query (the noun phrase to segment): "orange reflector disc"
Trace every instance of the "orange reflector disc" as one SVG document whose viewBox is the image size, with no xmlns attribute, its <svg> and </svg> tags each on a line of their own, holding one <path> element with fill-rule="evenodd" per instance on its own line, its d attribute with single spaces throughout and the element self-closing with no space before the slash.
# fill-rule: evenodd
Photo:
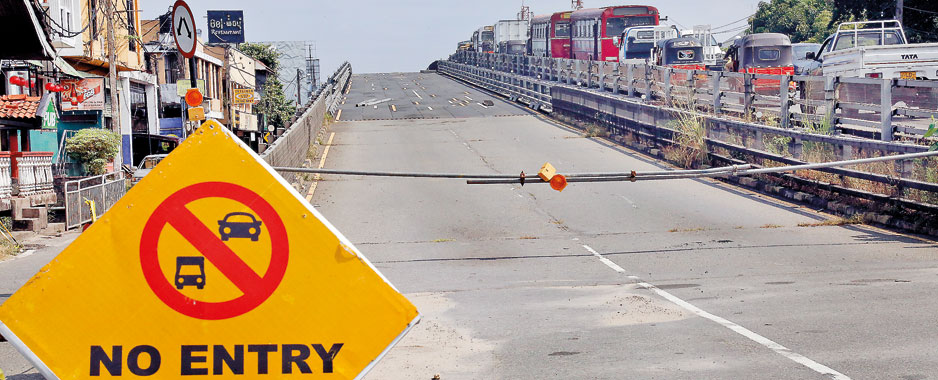
<svg viewBox="0 0 938 380">
<path fill-rule="evenodd" d="M 187 90 L 185 97 L 186 103 L 191 107 L 196 107 L 201 105 L 203 101 L 203 96 L 198 89 L 192 88 Z"/>
<path fill-rule="evenodd" d="M 558 191 L 562 191 L 567 185 L 567 181 L 564 175 L 557 175 L 553 176 L 550 181 L 551 188 Z"/>
</svg>

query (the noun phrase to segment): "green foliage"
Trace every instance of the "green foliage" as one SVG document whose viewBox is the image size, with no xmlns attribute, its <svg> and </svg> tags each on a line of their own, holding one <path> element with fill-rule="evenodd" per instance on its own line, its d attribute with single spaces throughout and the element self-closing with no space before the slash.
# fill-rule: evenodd
<svg viewBox="0 0 938 380">
<path fill-rule="evenodd" d="M 253 43 L 243 43 L 239 45 L 238 49 L 247 55 L 262 62 L 272 71 L 278 71 L 279 60 L 281 53 L 277 51 L 269 44 Z"/>
<path fill-rule="evenodd" d="M 238 49 L 247 55 L 264 63 L 271 71 L 267 78 L 267 82 L 262 90 L 260 101 L 254 108 L 256 113 L 266 115 L 267 124 L 271 129 L 275 127 L 285 127 L 296 111 L 296 104 L 292 101 L 288 100 L 284 92 L 284 87 L 277 74 L 281 54 L 268 44 L 245 43 L 240 45 Z"/>
<path fill-rule="evenodd" d="M 931 0 L 904 0 L 903 25 L 910 43 L 931 42 L 938 41 L 938 18 L 934 12 L 938 12 L 938 2 Z M 887 20 L 895 18 L 896 0 L 833 0 L 833 23 L 856 20 Z"/>
<path fill-rule="evenodd" d="M 763 138 L 763 144 L 767 151 L 776 155 L 786 157 L 790 157 L 791 155 L 788 148 L 793 138 L 779 135 L 770 135 L 766 134 Z"/>
<path fill-rule="evenodd" d="M 282 83 L 274 76 L 270 76 L 265 86 L 260 101 L 254 108 L 257 113 L 261 113 L 267 115 L 267 125 L 281 127 L 285 127 L 296 111 L 296 106 L 293 101 L 288 100 L 284 93 Z"/>
<path fill-rule="evenodd" d="M 923 137 L 928 138 L 932 136 L 937 132 L 938 132 L 938 128 L 936 128 L 936 122 L 934 117 L 931 118 L 932 122 Z M 930 150 L 931 151 L 938 150 L 938 142 L 936 142 L 931 145 Z"/>
<path fill-rule="evenodd" d="M 806 42 L 821 42 L 832 32 L 831 23 L 833 12 L 833 4 L 827 0 L 772 0 L 768 2 L 760 2 L 757 11 L 750 20 L 751 27 L 754 33 L 780 33 L 788 35 L 793 43 Z"/>
<path fill-rule="evenodd" d="M 108 130 L 93 128 L 88 128 L 79 131 L 72 137 L 67 139 L 65 149 L 69 156 L 83 163 L 87 171 L 93 175 L 105 174 L 106 165 L 115 158 L 119 151 L 120 145 L 120 136 Z"/>
</svg>

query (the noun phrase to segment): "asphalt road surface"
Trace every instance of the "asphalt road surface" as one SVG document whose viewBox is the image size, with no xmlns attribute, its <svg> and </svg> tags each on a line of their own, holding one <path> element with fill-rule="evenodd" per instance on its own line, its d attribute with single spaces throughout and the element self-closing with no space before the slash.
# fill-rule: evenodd
<svg viewBox="0 0 938 380">
<path fill-rule="evenodd" d="M 938 379 L 938 246 L 931 242 L 863 226 L 799 227 L 828 219 L 827 215 L 710 180 L 572 184 L 560 194 L 545 185 L 467 185 L 461 180 L 344 177 L 327 175 L 318 185 L 312 202 L 420 309 L 424 319 L 376 366 L 366 379 L 475 379 Z M 533 173 L 548 160 L 563 173 L 594 171 L 657 170 L 666 166 L 602 140 L 584 138 L 580 133 L 483 92 L 438 75 L 409 73 L 356 75 L 341 112 L 325 167 L 362 170 L 492 173 Z M 28 255 L 0 263 L 0 302 L 4 301 L 75 237 L 71 235 L 48 241 Z M 8 343 L 0 342 L 0 367 L 11 380 L 37 380 L 41 378 Z M 366 100 L 393 98 L 372 108 L 354 106 Z"/>
<path fill-rule="evenodd" d="M 938 247 L 930 242 L 864 226 L 798 226 L 823 221 L 831 216 L 709 180 L 572 184 L 560 194 L 545 185 L 469 185 L 456 180 L 324 176 L 312 201 L 420 310 L 424 318 L 366 378 L 371 379 L 429 379 L 436 373 L 443 379 L 783 379 L 867 378 L 938 379 Z M 344 105 L 325 167 L 365 170 L 489 173 L 533 173 L 548 160 L 562 172 L 654 170 L 667 166 L 601 140 L 583 138 L 580 133 L 452 80 L 432 74 L 371 74 L 355 76 Z M 393 97 L 376 108 L 354 107 L 360 101 Z M 465 106 L 444 101 L 467 96 L 473 101 Z M 433 111 L 420 109 L 432 93 Z M 479 99 L 494 99 L 494 107 L 481 107 Z"/>
</svg>

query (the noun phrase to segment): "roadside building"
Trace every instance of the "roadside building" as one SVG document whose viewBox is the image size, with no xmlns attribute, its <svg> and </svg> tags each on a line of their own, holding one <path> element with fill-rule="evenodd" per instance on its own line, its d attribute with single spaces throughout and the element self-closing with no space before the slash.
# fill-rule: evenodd
<svg viewBox="0 0 938 380">
<path fill-rule="evenodd" d="M 59 54 L 76 69 L 92 76 L 79 85 L 89 94 L 97 95 L 99 89 L 104 98 L 96 97 L 91 103 L 88 96 L 80 97 L 78 93 L 63 96 L 63 109 L 61 129 L 74 130 L 86 128 L 113 128 L 114 124 L 118 125 L 122 140 L 121 163 L 125 165 L 133 165 L 132 141 L 134 132 L 145 133 L 158 133 L 157 83 L 156 76 L 145 71 L 145 56 L 143 47 L 138 38 L 141 29 L 138 0 L 115 1 L 114 19 L 108 21 L 114 22 L 115 63 L 118 74 L 118 83 L 109 83 L 108 75 L 110 66 L 108 56 L 107 19 L 103 2 L 92 0 L 58 0 L 63 10 L 70 8 L 63 22 L 70 22 L 73 29 L 82 29 L 76 36 L 78 40 L 71 39 L 62 42 Z M 117 97 L 121 117 L 115 121 L 110 106 L 115 92 L 121 95 Z M 74 105 L 66 104 L 66 99 Z M 88 25 L 84 29 L 79 25 Z"/>
<path fill-rule="evenodd" d="M 146 33 L 142 36 L 146 52 L 147 70 L 156 76 L 160 94 L 159 109 L 159 135 L 185 138 L 197 125 L 186 121 L 186 105 L 182 98 L 191 86 L 189 59 L 179 54 L 172 37 L 170 15 L 166 13 L 157 20 L 148 20 L 141 22 Z M 204 99 L 202 105 L 208 118 L 219 119 L 223 118 L 224 91 L 223 72 L 224 62 L 206 52 L 206 46 L 198 40 L 195 54 L 196 76 Z"/>
<path fill-rule="evenodd" d="M 206 53 L 224 62 L 222 94 L 224 94 L 223 117 L 217 120 L 227 126 L 246 143 L 254 147 L 262 138 L 258 126 L 258 119 L 253 110 L 254 97 L 253 93 L 256 88 L 256 60 L 242 52 L 232 45 L 218 45 L 205 46 Z"/>
<path fill-rule="evenodd" d="M 8 1 L 0 9 L 0 33 L 16 38 L 7 38 L 0 46 L 0 75 L 2 81 L 0 88 L 0 211 L 10 212 L 15 228 L 38 231 L 48 226 L 47 207 L 55 203 L 57 199 L 53 184 L 53 157 L 57 150 L 55 139 L 59 116 L 55 93 L 52 86 L 62 79 L 70 77 L 68 65 L 57 59 L 52 32 L 48 27 L 44 15 L 48 10 L 30 0 Z"/>
</svg>

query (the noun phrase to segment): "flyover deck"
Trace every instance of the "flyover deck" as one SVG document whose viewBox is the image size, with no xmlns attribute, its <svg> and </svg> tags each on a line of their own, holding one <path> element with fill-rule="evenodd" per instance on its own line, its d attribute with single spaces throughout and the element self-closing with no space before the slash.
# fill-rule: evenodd
<svg viewBox="0 0 938 380">
<path fill-rule="evenodd" d="M 494 97 L 479 90 L 458 84 L 453 81 L 435 74 L 412 74 L 390 73 L 388 74 L 363 74 L 355 75 L 352 87 L 343 100 L 340 120 L 351 121 L 397 119 L 467 118 L 478 117 L 513 116 L 527 114 L 523 109 L 506 102 L 494 102 L 492 106 L 485 105 L 485 101 L 493 101 Z M 372 100 L 378 100 L 391 99 L 378 104 L 363 106 L 355 105 Z"/>
<path fill-rule="evenodd" d="M 861 226 L 810 226 L 830 216 L 709 180 L 689 180 L 629 183 L 572 184 L 560 194 L 543 185 L 470 186 L 458 180 L 341 177 L 325 175 L 312 201 L 325 216 L 360 248 L 389 279 L 417 305 L 425 319 L 366 377 L 371 379 L 430 378 L 438 372 L 443 379 L 612 379 L 635 378 L 692 379 L 829 379 L 821 365 L 853 378 L 928 378 L 936 375 L 938 330 L 934 330 L 934 315 L 938 314 L 938 248 L 931 243 Z M 562 172 L 656 170 L 666 166 L 601 140 L 582 138 L 582 134 L 448 79 L 416 73 L 355 76 L 325 167 L 329 168 L 401 171 L 514 173 L 535 170 L 548 160 Z M 371 90 L 371 83 L 381 77 L 398 85 L 419 82 L 418 93 L 445 99 L 469 92 L 472 99 L 492 99 L 495 108 L 442 107 L 446 109 L 473 109 L 479 115 L 429 113 L 421 120 L 386 120 L 396 116 L 385 108 L 377 121 L 345 121 L 367 119 L 353 103 L 370 98 L 390 97 Z M 523 115 L 505 118 L 485 117 L 503 113 Z M 768 340 L 786 348 L 767 347 Z M 791 360 L 792 351 L 805 359 Z"/>
</svg>

